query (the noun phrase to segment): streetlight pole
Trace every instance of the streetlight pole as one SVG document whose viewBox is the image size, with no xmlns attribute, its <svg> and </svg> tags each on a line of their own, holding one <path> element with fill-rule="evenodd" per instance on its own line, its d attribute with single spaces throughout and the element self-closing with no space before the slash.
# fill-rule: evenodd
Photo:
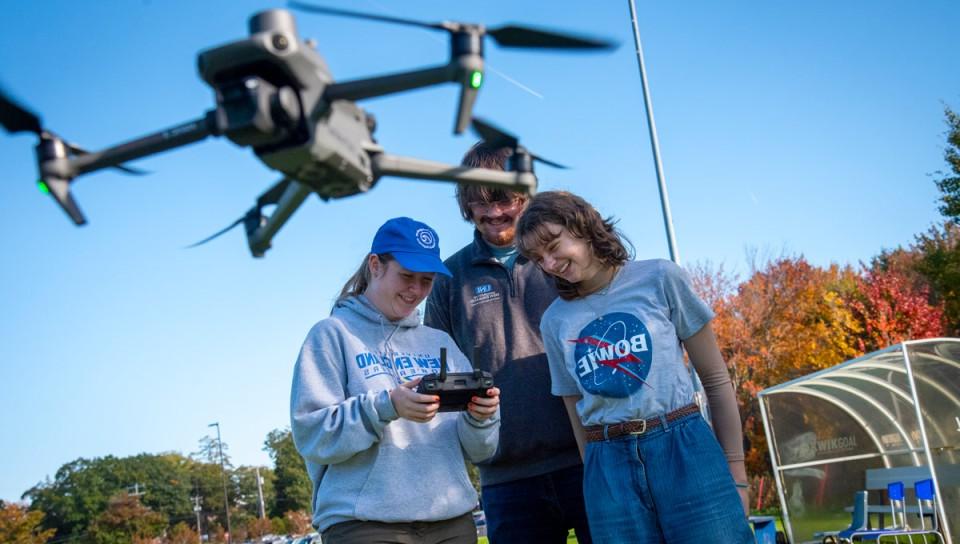
<svg viewBox="0 0 960 544">
<path fill-rule="evenodd" d="M 663 217 L 670 257 L 673 262 L 680 266 L 680 259 L 675 236 L 666 183 L 660 153 L 659 142 L 654 117 L 652 102 L 648 86 L 640 36 L 635 0 L 628 0 L 643 94 L 645 108 L 647 116 L 648 127 L 657 178 Z M 692 365 L 689 369 L 696 397 L 702 413 L 707 421 L 711 421 L 707 409 L 707 405 L 701 381 Z"/>
<path fill-rule="evenodd" d="M 221 478 L 223 486 L 223 490 L 225 505 L 225 516 L 227 536 L 227 544 L 231 544 L 232 540 L 228 497 L 224 459 L 222 449 L 222 444 L 219 422 L 215 422 L 208 425 L 208 427 L 216 427 L 217 431 L 217 441 L 221 467 Z"/>
<path fill-rule="evenodd" d="M 263 494 L 263 490 L 262 486 L 263 480 L 261 476 L 260 477 L 259 467 L 256 467 L 255 472 L 257 480 L 258 494 L 259 511 L 261 519 L 265 519 L 265 506 Z"/>
<path fill-rule="evenodd" d="M 634 0 L 628 0 L 631 16 L 638 62 L 647 117 L 650 138 L 657 177 L 664 223 L 671 260 L 679 265 L 679 255 L 677 250 L 664 173 L 660 156 L 659 144 L 654 117 L 652 103 L 648 87 L 635 5 Z"/>
<path fill-rule="evenodd" d="M 193 497 L 194 503 L 194 510 L 196 514 L 197 532 L 198 540 L 198 544 L 203 544 L 202 532 L 201 527 L 201 512 L 200 499 L 199 493 Z"/>
</svg>

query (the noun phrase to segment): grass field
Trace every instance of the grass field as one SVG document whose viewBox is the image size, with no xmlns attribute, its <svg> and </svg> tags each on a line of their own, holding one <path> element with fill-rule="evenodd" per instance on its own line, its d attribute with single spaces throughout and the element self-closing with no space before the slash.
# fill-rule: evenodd
<svg viewBox="0 0 960 544">
<path fill-rule="evenodd" d="M 572 543 L 576 544 L 578 542 L 572 530 L 568 535 L 567 542 L 568 544 Z M 488 539 L 485 537 L 480 537 L 478 540 L 478 544 L 488 544 Z"/>
<path fill-rule="evenodd" d="M 567 542 L 569 544 L 576 544 L 578 541 L 572 529 L 568 535 Z M 778 516 L 776 521 L 777 531 L 783 531 L 782 522 Z M 489 544 L 487 537 L 480 537 L 478 540 L 478 544 Z"/>
</svg>

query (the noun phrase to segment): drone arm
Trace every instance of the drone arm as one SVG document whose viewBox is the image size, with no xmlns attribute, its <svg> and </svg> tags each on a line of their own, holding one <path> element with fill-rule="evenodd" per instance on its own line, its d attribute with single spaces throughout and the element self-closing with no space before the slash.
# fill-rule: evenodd
<svg viewBox="0 0 960 544">
<path fill-rule="evenodd" d="M 454 128 L 454 134 L 461 134 L 470 124 L 472 117 L 473 106 L 476 100 L 478 93 L 478 88 L 472 86 L 468 84 L 462 84 L 461 88 Z"/>
<path fill-rule="evenodd" d="M 272 239 L 280 229 L 311 193 L 312 189 L 307 185 L 291 180 L 276 203 L 276 207 L 271 215 L 267 217 L 260 214 L 259 207 L 252 210 L 258 213 L 253 218 L 254 224 L 247 223 L 246 227 L 248 243 L 251 252 L 254 257 L 262 257 L 271 246 Z"/>
<path fill-rule="evenodd" d="M 459 72 L 459 67 L 455 62 L 445 65 L 413 71 L 337 83 L 328 85 L 324 92 L 324 97 L 327 101 L 340 100 L 357 100 L 374 97 L 457 80 Z"/>
<path fill-rule="evenodd" d="M 375 177 L 388 176 L 446 181 L 483 185 L 498 188 L 507 188 L 530 194 L 535 193 L 537 182 L 536 176 L 531 172 L 498 171 L 481 168 L 475 168 L 449 165 L 442 163 L 380 153 L 372 155 L 372 165 Z"/>
<path fill-rule="evenodd" d="M 219 134 L 214 111 L 211 111 L 203 118 L 172 127 L 123 144 L 87 154 L 70 157 L 67 162 L 68 178 L 106 168 L 116 166 L 129 161 L 199 141 L 212 134 Z"/>
</svg>

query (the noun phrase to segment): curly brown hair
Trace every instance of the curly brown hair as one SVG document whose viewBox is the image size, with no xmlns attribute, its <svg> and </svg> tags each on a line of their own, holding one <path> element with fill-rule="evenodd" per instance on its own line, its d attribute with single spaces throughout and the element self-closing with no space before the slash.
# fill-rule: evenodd
<svg viewBox="0 0 960 544">
<path fill-rule="evenodd" d="M 607 267 L 619 267 L 633 258 L 633 246 L 619 230 L 615 228 L 616 221 L 611 217 L 604 219 L 595 208 L 581 197 L 567 191 L 548 191 L 536 194 L 530 201 L 525 211 L 518 221 L 516 238 L 519 251 L 529 259 L 535 250 L 549 244 L 556 236 L 547 229 L 545 224 L 549 223 L 561 226 L 575 237 L 586 241 L 594 256 Z M 578 289 L 578 285 L 554 277 L 561 298 L 568 301 L 587 295 Z"/>
<path fill-rule="evenodd" d="M 528 198 L 525 194 L 508 189 L 489 187 L 463 183 L 457 185 L 456 196 L 462 216 L 467 221 L 473 220 L 470 204 L 476 202 L 486 204 L 494 202 L 505 202 L 516 201 L 524 204 Z M 481 141 L 473 145 L 462 158 L 461 165 L 473 168 L 483 168 L 503 171 L 507 170 L 507 163 L 509 158 L 514 152 L 510 147 L 493 147 Z"/>
</svg>

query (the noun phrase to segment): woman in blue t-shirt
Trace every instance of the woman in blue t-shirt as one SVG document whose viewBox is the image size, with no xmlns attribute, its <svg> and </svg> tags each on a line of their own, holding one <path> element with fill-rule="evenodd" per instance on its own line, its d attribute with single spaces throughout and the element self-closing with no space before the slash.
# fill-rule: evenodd
<svg viewBox="0 0 960 544">
<path fill-rule="evenodd" d="M 586 201 L 568 192 L 543 192 L 532 198 L 516 230 L 520 250 L 555 279 L 560 296 L 546 311 L 540 324 L 552 378 L 552 393 L 564 399 L 585 464 L 584 493 L 592 538 L 598 543 L 701 542 L 753 543 L 753 537 L 746 520 L 746 483 L 740 419 L 730 378 L 710 325 L 714 313 L 693 291 L 686 275 L 675 263 L 664 260 L 634 261 L 621 234 Z M 693 382 L 684 360 L 684 348 L 703 383 L 716 433 L 707 425 L 695 401 Z"/>
</svg>

